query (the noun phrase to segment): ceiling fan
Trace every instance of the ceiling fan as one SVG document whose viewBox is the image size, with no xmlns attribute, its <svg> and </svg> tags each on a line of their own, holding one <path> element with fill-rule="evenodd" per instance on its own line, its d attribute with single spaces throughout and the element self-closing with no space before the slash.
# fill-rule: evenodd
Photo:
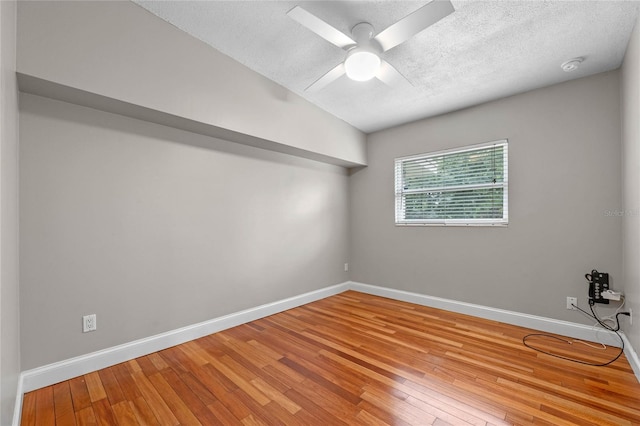
<svg viewBox="0 0 640 426">
<path fill-rule="evenodd" d="M 404 76 L 391 65 L 380 57 L 381 54 L 402 43 L 450 14 L 455 10 L 449 0 L 432 0 L 432 1 L 375 35 L 373 26 L 366 22 L 359 23 L 352 28 L 351 37 L 343 33 L 298 5 L 286 13 L 291 18 L 331 43 L 347 51 L 345 60 L 326 73 L 305 89 L 305 91 L 316 91 L 321 89 L 345 74 L 351 79 L 357 81 L 366 81 L 376 77 L 383 82 L 391 86 L 399 86 L 411 84 Z"/>
</svg>

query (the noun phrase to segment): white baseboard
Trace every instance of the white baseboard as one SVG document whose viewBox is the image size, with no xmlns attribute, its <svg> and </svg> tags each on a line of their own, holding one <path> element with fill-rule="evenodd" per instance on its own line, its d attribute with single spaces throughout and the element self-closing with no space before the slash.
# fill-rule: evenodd
<svg viewBox="0 0 640 426">
<path fill-rule="evenodd" d="M 16 400 L 15 400 L 13 416 L 12 422 L 12 426 L 20 426 L 21 420 L 21 416 L 23 396 L 24 392 L 23 387 L 23 374 L 21 373 L 18 379 L 16 395 Z"/>
<path fill-rule="evenodd" d="M 25 371 L 21 374 L 21 382 L 22 392 L 27 392 L 47 386 L 142 356 L 239 325 L 299 306 L 343 292 L 348 289 L 349 283 L 343 283 L 263 305 L 217 318 L 120 345 Z"/>
<path fill-rule="evenodd" d="M 343 283 L 249 309 L 128 343 L 25 371 L 20 376 L 18 386 L 13 426 L 19 426 L 23 393 L 47 386 L 161 350 L 264 317 L 350 290 L 460 313 L 542 331 L 586 340 L 602 342 L 611 346 L 620 346 L 620 342 L 613 333 L 585 325 L 447 299 L 383 287 L 354 282 Z M 636 376 L 640 382 L 640 359 L 624 334 L 621 333 L 625 347 L 625 354 Z"/>
<path fill-rule="evenodd" d="M 637 354 L 630 342 L 623 332 L 622 335 L 624 342 L 624 351 L 625 355 L 639 382 L 640 382 L 640 359 Z"/>
</svg>

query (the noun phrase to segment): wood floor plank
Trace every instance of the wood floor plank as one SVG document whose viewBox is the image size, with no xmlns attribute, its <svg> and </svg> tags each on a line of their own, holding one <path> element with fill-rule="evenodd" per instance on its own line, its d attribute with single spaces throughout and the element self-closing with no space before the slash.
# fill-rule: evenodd
<svg viewBox="0 0 640 426">
<path fill-rule="evenodd" d="M 250 411 L 249 417 L 262 424 L 272 425 L 282 424 L 276 412 L 274 412 L 274 404 L 270 402 L 264 405 L 259 404 L 255 399 L 250 396 L 241 389 L 239 389 L 234 392 L 236 398 L 240 400 Z M 289 414 L 283 410 L 279 414 L 285 415 Z M 244 422 L 246 418 L 241 420 Z"/>
<path fill-rule="evenodd" d="M 131 406 L 128 401 L 123 401 L 125 400 L 119 402 L 112 405 L 112 409 L 117 422 L 120 425 L 130 425 L 134 426 L 136 425 L 140 425 L 140 423 L 137 419 L 135 414 Z"/>
<path fill-rule="evenodd" d="M 169 367 L 161 356 L 157 353 L 153 353 L 149 355 L 148 354 L 148 359 L 152 362 L 155 367 L 157 371 L 162 371 L 168 368 L 170 368 Z"/>
<path fill-rule="evenodd" d="M 258 368 L 262 368 L 267 365 L 272 364 L 275 360 L 271 357 L 262 353 L 260 349 L 253 346 L 250 343 L 231 338 L 223 344 L 234 352 L 241 355 Z"/>
<path fill-rule="evenodd" d="M 352 393 L 349 389 L 344 387 L 337 383 L 337 380 L 332 380 L 326 376 L 331 377 L 331 376 L 320 369 L 314 368 L 313 361 L 308 361 L 292 355 L 281 359 L 281 362 L 305 377 L 305 379 L 302 384 L 306 383 L 310 380 L 347 401 L 355 405 L 359 403 L 361 399 L 359 393 Z M 293 388 L 299 388 L 299 385 L 294 385 Z"/>
<path fill-rule="evenodd" d="M 522 337 L 536 331 L 408 303 L 350 291 L 292 309 L 23 395 L 22 425 L 220 425 L 425 425 L 445 426 L 564 425 L 640 425 L 640 386 L 625 356 L 605 368 L 582 365 L 542 354 L 523 345 Z M 590 347 L 567 338 L 562 340 L 542 338 L 535 341 L 548 351 L 595 361 L 614 357 L 618 349 Z"/>
<path fill-rule="evenodd" d="M 265 356 L 269 358 L 274 361 L 278 361 L 280 359 L 285 355 L 277 352 L 270 347 L 263 344 L 259 342 L 254 339 L 250 339 L 247 343 L 256 349 L 258 353 L 260 353 L 263 357 Z"/>
<path fill-rule="evenodd" d="M 413 425 L 426 424 L 431 424 L 435 421 L 436 417 L 413 406 L 400 399 L 383 396 L 369 392 L 364 392 L 361 398 L 378 407 L 382 410 L 386 411 L 393 416 Z"/>
<path fill-rule="evenodd" d="M 261 420 L 252 414 L 251 414 L 242 420 L 242 424 L 245 426 L 270 426 L 266 423 Z"/>
<path fill-rule="evenodd" d="M 76 412 L 83 410 L 83 409 L 91 407 L 91 400 L 85 381 L 84 376 L 80 376 L 73 379 L 69 380 L 69 382 L 72 398 L 74 410 Z M 86 414 L 83 418 L 87 418 Z"/>
<path fill-rule="evenodd" d="M 96 420 L 97 424 L 103 426 L 117 426 L 118 423 L 114 414 L 112 407 L 106 398 L 102 398 L 97 401 L 92 403 L 93 410 Z"/>
<path fill-rule="evenodd" d="M 207 355 L 198 344 L 197 342 L 188 342 L 181 345 L 177 348 L 182 351 L 197 365 L 204 365 L 208 362 L 203 355 Z"/>
<path fill-rule="evenodd" d="M 267 405 L 271 400 L 240 375 L 243 374 L 238 372 L 240 369 L 234 361 L 226 355 L 220 360 L 214 358 L 210 359 L 210 363 L 214 368 L 225 376 L 261 405 Z M 233 366 L 237 366 L 234 370 Z"/>
<path fill-rule="evenodd" d="M 306 378 L 301 374 L 282 363 L 278 362 L 277 363 L 270 365 L 265 366 L 263 369 L 266 373 L 285 386 L 290 389 L 296 386 L 296 384 L 303 382 Z"/>
<path fill-rule="evenodd" d="M 275 378 L 269 373 L 263 369 L 268 365 L 276 364 L 278 362 L 270 358 L 254 357 L 234 342 L 234 338 L 226 339 L 221 343 L 224 347 L 224 354 L 214 358 L 222 359 L 225 355 L 235 363 L 232 367 L 236 373 L 240 374 L 247 382 L 252 382 L 255 377 L 270 381 L 271 385 L 276 388 L 281 392 L 287 391 L 290 387 Z M 248 351 L 256 351 L 252 346 L 248 345 Z M 208 357 L 213 356 L 205 351 L 203 356 Z"/>
<path fill-rule="evenodd" d="M 139 424 L 144 425 L 159 425 L 159 422 L 155 416 L 153 412 L 144 398 L 141 396 L 129 401 L 128 400 L 131 410 L 134 414 Z"/>
<path fill-rule="evenodd" d="M 133 401 L 140 397 L 141 393 L 134 381 L 129 371 L 124 363 L 110 367 L 110 369 L 113 373 L 119 386 L 124 398 L 129 401 Z"/>
<path fill-rule="evenodd" d="M 62 416 L 58 417 L 55 418 L 55 424 L 58 426 L 76 426 L 77 424 L 75 413 L 71 411 Z"/>
<path fill-rule="evenodd" d="M 287 398 L 284 394 L 259 377 L 254 378 L 256 379 L 251 380 L 251 384 L 252 384 L 259 390 L 274 402 L 278 404 L 288 411 L 292 414 L 294 414 L 302 408 L 296 404 L 292 401 Z"/>
<path fill-rule="evenodd" d="M 193 413 L 176 392 L 169 384 L 159 372 L 148 377 L 148 379 L 152 384 L 178 421 L 181 424 L 201 425 L 194 413 Z"/>
<path fill-rule="evenodd" d="M 132 374 L 133 379 L 151 410 L 160 424 L 164 426 L 177 426 L 179 422 L 156 389 L 153 385 L 140 369 Z"/>
<path fill-rule="evenodd" d="M 158 352 L 164 362 L 171 368 L 181 373 L 187 373 L 196 371 L 202 366 L 199 364 L 194 362 L 192 358 L 188 356 L 185 351 L 180 350 L 179 346 L 173 347 Z"/>
<path fill-rule="evenodd" d="M 238 388 L 232 392 L 229 392 L 223 395 L 219 399 L 219 401 L 236 419 L 241 420 L 251 415 L 252 413 L 251 409 L 244 403 L 244 398 L 238 396 L 245 393 L 239 388 Z"/>
<path fill-rule="evenodd" d="M 213 403 L 208 405 L 208 408 L 214 415 L 217 418 L 219 423 L 226 426 L 230 426 L 239 425 L 243 423 L 236 417 L 233 414 L 223 403 L 218 400 Z"/>
<path fill-rule="evenodd" d="M 213 403 L 217 400 L 213 394 L 206 388 L 206 386 L 190 373 L 183 373 L 179 375 L 180 378 L 191 391 L 200 399 L 202 403 L 206 406 Z M 170 370 L 176 374 L 179 374 L 173 370 Z"/>
<path fill-rule="evenodd" d="M 286 392 L 286 396 L 295 403 L 303 408 L 305 411 L 310 413 L 315 419 L 314 424 L 321 424 L 345 426 L 348 424 L 340 418 L 333 415 L 327 411 L 327 407 L 323 407 L 321 401 L 317 399 L 312 400 L 299 393 L 296 389 L 292 389 Z"/>
<path fill-rule="evenodd" d="M 308 423 L 292 414 L 281 405 L 274 401 L 273 401 L 263 407 L 279 422 L 275 424 L 281 424 L 289 426 L 307 426 Z"/>
<path fill-rule="evenodd" d="M 22 408 L 21 421 L 21 425 L 26 426 L 36 426 L 36 392 L 34 391 L 25 394 L 23 399 Z"/>
<path fill-rule="evenodd" d="M 205 404 L 191 388 L 172 370 L 167 369 L 161 372 L 162 376 L 171 390 L 181 399 L 186 407 L 190 410 L 200 423 L 204 425 L 211 424 L 215 424 L 217 420 Z"/>
<path fill-rule="evenodd" d="M 209 364 L 200 369 L 194 371 L 195 376 L 206 388 L 213 395 L 219 400 L 225 399 L 228 394 L 238 389 L 237 385 L 228 386 L 228 383 L 232 383 L 221 373 Z"/>
<path fill-rule="evenodd" d="M 36 391 L 36 424 L 44 426 L 55 425 L 55 410 L 53 389 L 52 385 Z"/>
<path fill-rule="evenodd" d="M 98 425 L 93 409 L 94 408 L 90 406 L 75 412 L 77 422 L 78 426 L 94 426 Z"/>
<path fill-rule="evenodd" d="M 159 371 L 155 364 L 151 360 L 149 356 L 144 356 L 136 359 L 137 364 L 142 372 L 148 377 L 158 372 Z"/>
<path fill-rule="evenodd" d="M 92 372 L 84 376 L 87 387 L 88 393 L 89 391 L 90 401 L 93 403 L 107 397 L 101 380 L 98 372 Z"/>
<path fill-rule="evenodd" d="M 297 388 L 295 390 L 305 397 L 312 401 L 323 401 L 323 409 L 337 418 L 349 418 L 351 413 L 357 411 L 357 405 L 352 402 L 345 399 L 331 390 L 309 378 Z M 358 398 L 357 403 L 359 403 L 362 399 Z"/>
<path fill-rule="evenodd" d="M 412 424 L 405 421 L 400 418 L 393 413 L 391 413 L 373 404 L 366 400 L 364 400 L 358 405 L 362 410 L 367 412 L 369 416 L 378 419 L 384 423 L 391 425 L 398 426 L 412 426 Z"/>
<path fill-rule="evenodd" d="M 75 415 L 73 407 L 73 402 L 71 396 L 71 390 L 68 382 L 62 382 L 53 386 L 55 415 L 56 421 L 56 425 L 72 426 L 76 425 Z"/>
<path fill-rule="evenodd" d="M 356 418 L 365 424 L 372 426 L 390 426 L 390 424 L 385 422 L 377 417 L 376 417 L 367 411 L 363 409 L 356 415 Z"/>
<path fill-rule="evenodd" d="M 121 388 L 114 373 L 113 368 L 106 368 L 98 371 L 100 380 L 104 388 L 105 393 L 111 405 L 115 405 L 125 400 L 125 398 Z"/>
</svg>

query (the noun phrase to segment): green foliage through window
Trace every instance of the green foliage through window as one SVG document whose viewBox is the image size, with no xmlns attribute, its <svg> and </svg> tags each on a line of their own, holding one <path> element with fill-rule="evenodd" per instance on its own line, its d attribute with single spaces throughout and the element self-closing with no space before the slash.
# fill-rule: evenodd
<svg viewBox="0 0 640 426">
<path fill-rule="evenodd" d="M 506 224 L 508 220 L 507 197 L 507 140 L 455 150 L 396 159 L 396 223 L 401 224 Z"/>
</svg>

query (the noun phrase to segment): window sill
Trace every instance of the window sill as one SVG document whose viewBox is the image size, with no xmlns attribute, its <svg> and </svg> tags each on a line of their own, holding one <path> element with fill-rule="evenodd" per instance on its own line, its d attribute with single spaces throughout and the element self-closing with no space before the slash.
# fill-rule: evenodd
<svg viewBox="0 0 640 426">
<path fill-rule="evenodd" d="M 395 226 L 400 227 L 456 227 L 497 227 L 504 228 L 508 227 L 508 223 L 396 223 Z"/>
</svg>

